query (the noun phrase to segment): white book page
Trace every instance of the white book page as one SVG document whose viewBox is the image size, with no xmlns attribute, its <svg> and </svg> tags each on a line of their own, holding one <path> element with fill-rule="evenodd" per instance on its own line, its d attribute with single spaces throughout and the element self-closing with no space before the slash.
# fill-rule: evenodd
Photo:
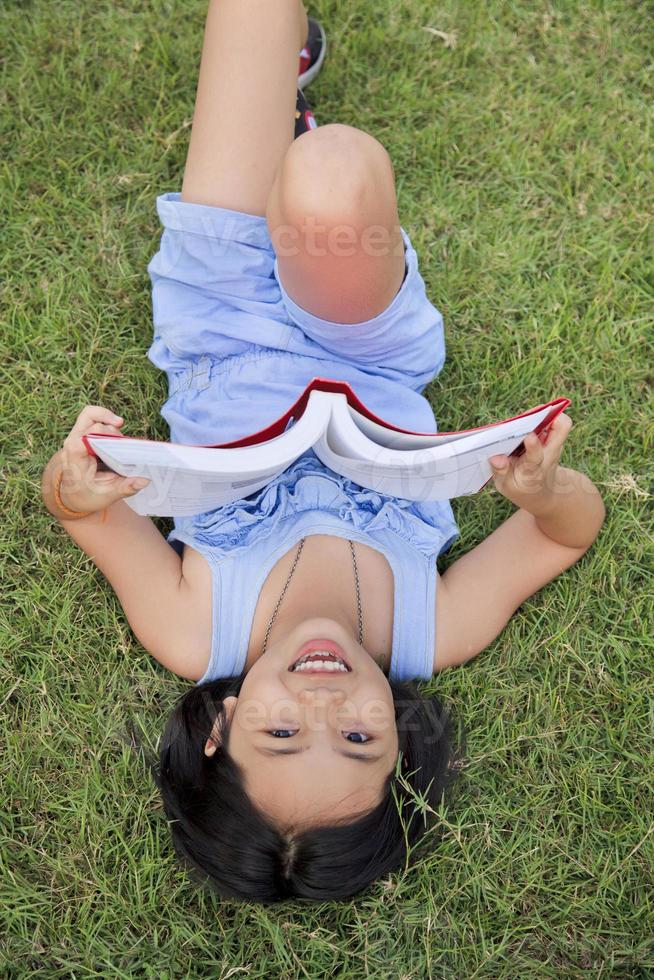
<svg viewBox="0 0 654 980">
<path fill-rule="evenodd" d="M 438 433 L 417 435 L 410 433 L 395 432 L 371 420 L 348 404 L 348 410 L 357 428 L 366 436 L 374 442 L 383 447 L 400 450 L 417 449 L 441 445 L 462 438 L 466 433 Z"/>
<path fill-rule="evenodd" d="M 391 466 L 387 464 L 348 457 L 335 452 L 330 444 L 329 437 L 325 433 L 314 448 L 318 456 L 326 465 L 360 485 L 384 494 L 417 501 L 445 500 L 478 492 L 492 476 L 488 457 L 497 453 L 510 453 L 521 443 L 520 437 L 504 440 L 491 451 L 476 449 L 467 454 L 454 454 L 431 463 L 428 467 L 415 462 Z"/>
<path fill-rule="evenodd" d="M 192 516 L 235 501 L 262 488 L 316 442 L 328 424 L 329 406 L 313 398 L 318 392 L 312 392 L 305 412 L 290 429 L 267 443 L 232 449 L 216 449 L 126 438 L 110 439 L 89 436 L 89 442 L 98 456 L 114 471 L 124 476 L 141 476 L 150 480 L 149 485 L 126 501 L 137 513 L 153 516 Z"/>
<path fill-rule="evenodd" d="M 432 446 L 396 449 L 380 445 L 364 434 L 352 418 L 344 395 L 337 395 L 332 410 L 332 415 L 328 429 L 330 446 L 338 453 L 391 466 L 405 467 L 409 461 L 410 465 L 422 466 L 456 455 L 468 453 L 473 449 L 486 447 L 491 455 L 505 451 L 499 447 L 508 439 L 518 438 L 516 446 L 551 413 L 551 405 L 524 416 L 463 434 L 455 440 L 444 441 Z"/>
<path fill-rule="evenodd" d="M 283 468 L 256 479 L 226 483 L 218 480 L 215 473 L 203 474 L 197 471 L 176 471 L 168 485 L 153 483 L 125 501 L 136 513 L 148 516 L 185 517 L 208 511 L 250 495 L 268 484 Z"/>
<path fill-rule="evenodd" d="M 331 424 L 314 450 L 325 464 L 363 486 L 387 494 L 414 500 L 442 500 L 478 492 L 492 476 L 488 458 L 496 454 L 509 454 L 519 446 L 525 438 L 552 411 L 549 407 L 520 419 L 516 419 L 438 446 L 421 449 L 393 450 L 378 446 L 359 430 L 346 410 L 335 403 Z"/>
</svg>

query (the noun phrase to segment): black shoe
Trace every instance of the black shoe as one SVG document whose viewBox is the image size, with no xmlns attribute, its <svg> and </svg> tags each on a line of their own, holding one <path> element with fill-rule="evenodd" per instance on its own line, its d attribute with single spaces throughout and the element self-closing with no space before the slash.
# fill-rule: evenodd
<svg viewBox="0 0 654 980">
<path fill-rule="evenodd" d="M 311 83 L 320 71 L 322 67 L 326 53 L 326 36 L 323 28 L 319 21 L 309 16 L 308 21 L 308 38 L 306 44 L 300 53 L 300 57 L 298 81 L 298 87 L 302 89 Z"/>
<path fill-rule="evenodd" d="M 309 106 L 301 89 L 298 89 L 297 94 L 295 117 L 295 138 L 296 138 L 309 130 L 317 128 L 317 123 L 313 113 Z"/>
</svg>

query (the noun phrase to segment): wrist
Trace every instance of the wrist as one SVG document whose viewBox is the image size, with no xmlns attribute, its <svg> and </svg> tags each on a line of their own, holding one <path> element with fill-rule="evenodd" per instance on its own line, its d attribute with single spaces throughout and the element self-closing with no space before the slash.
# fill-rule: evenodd
<svg viewBox="0 0 654 980">
<path fill-rule="evenodd" d="M 51 458 L 43 472 L 41 484 L 42 495 L 46 508 L 59 522 L 74 520 L 79 520 L 92 515 L 92 511 L 82 510 L 66 497 L 66 489 L 64 481 L 63 450 L 59 450 Z"/>
</svg>

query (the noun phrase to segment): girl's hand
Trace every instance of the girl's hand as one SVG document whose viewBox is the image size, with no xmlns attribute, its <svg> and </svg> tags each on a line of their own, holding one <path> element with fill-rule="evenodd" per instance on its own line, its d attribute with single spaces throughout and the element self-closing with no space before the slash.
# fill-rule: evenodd
<svg viewBox="0 0 654 980">
<path fill-rule="evenodd" d="M 61 475 L 59 494 L 61 502 L 66 510 L 82 514 L 92 513 L 103 510 L 115 502 L 136 493 L 150 482 L 143 478 L 123 477 L 110 471 L 99 470 L 97 458 L 88 454 L 81 437 L 91 432 L 106 433 L 121 436 L 120 429 L 124 420 L 110 411 L 98 406 L 87 406 L 79 415 L 61 450 L 53 459 L 46 469 L 43 481 L 43 495 L 48 508 L 54 513 L 58 510 L 54 493 L 55 480 Z"/>
<path fill-rule="evenodd" d="M 500 455 L 491 457 L 489 461 L 493 471 L 494 484 L 498 491 L 517 506 L 537 516 L 546 512 L 555 500 L 555 493 L 566 491 L 565 471 L 558 465 L 562 448 L 572 426 L 571 418 L 562 412 L 554 421 L 544 444 L 539 436 L 533 433 L 527 436 L 524 441 L 525 452 L 519 458 Z"/>
</svg>

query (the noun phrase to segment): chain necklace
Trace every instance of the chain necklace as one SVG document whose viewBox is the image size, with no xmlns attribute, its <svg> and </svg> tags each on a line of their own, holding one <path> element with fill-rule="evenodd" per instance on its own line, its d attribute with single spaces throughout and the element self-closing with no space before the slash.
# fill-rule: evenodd
<svg viewBox="0 0 654 980">
<path fill-rule="evenodd" d="M 265 653 L 267 646 L 270 632 L 296 567 L 305 542 L 306 538 L 302 538 L 299 545 L 293 564 L 281 594 L 268 624 L 266 631 L 261 654 Z M 360 589 L 358 570 L 355 552 L 353 542 L 348 539 L 351 551 L 353 563 L 355 581 L 358 617 L 358 641 L 361 646 L 363 642 L 363 622 Z"/>
</svg>

